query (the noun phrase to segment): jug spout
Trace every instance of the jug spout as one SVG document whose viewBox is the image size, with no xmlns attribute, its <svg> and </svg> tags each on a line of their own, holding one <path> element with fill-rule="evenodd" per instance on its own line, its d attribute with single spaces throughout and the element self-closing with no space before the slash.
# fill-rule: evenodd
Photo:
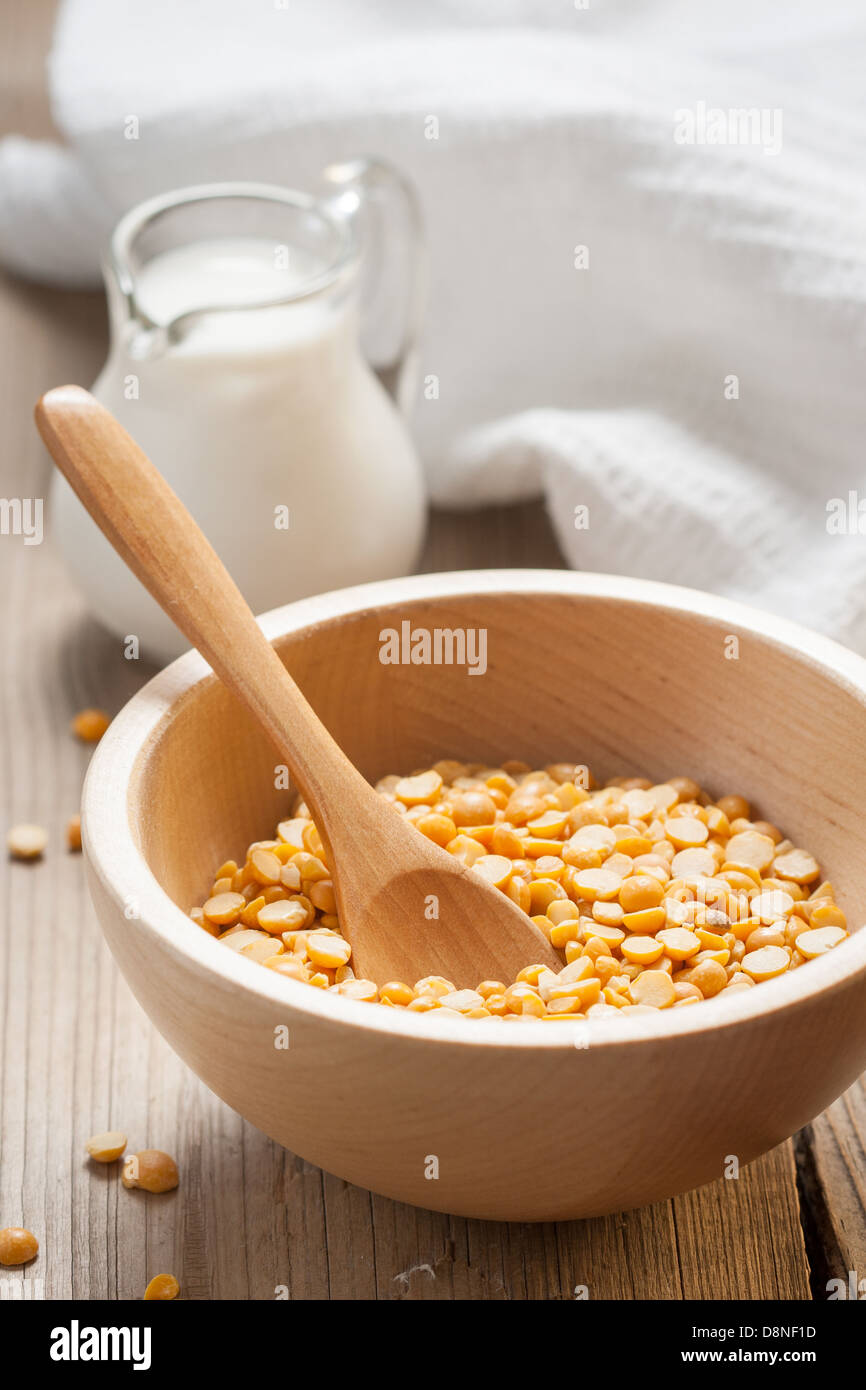
<svg viewBox="0 0 866 1390">
<path fill-rule="evenodd" d="M 258 310 L 277 309 L 306 299 L 356 277 L 359 252 L 349 221 L 335 218 L 310 195 L 254 182 L 202 185 L 169 193 L 143 203 L 120 221 L 112 238 L 105 271 L 113 335 L 136 358 L 157 356 L 182 340 L 205 316 L 250 314 Z"/>
</svg>

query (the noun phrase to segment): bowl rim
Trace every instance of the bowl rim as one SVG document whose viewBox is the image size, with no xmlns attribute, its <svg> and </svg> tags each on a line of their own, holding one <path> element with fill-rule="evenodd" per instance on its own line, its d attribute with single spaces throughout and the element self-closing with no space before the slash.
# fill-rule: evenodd
<svg viewBox="0 0 866 1390">
<path fill-rule="evenodd" d="M 82 838 L 88 869 L 129 922 L 129 929 L 158 940 L 162 954 L 215 977 L 244 995 L 329 1025 L 366 1029 L 383 1041 L 389 1033 L 410 1042 L 437 1042 L 470 1046 L 579 1050 L 672 1039 L 745 1023 L 785 1010 L 795 1011 L 866 972 L 866 928 L 855 929 L 845 942 L 800 970 L 778 977 L 764 989 L 705 1001 L 701 1009 L 664 1010 L 655 1015 L 559 1021 L 556 1028 L 519 1027 L 499 1019 L 474 1021 L 430 1014 L 378 1008 L 283 977 L 223 948 L 174 903 L 153 875 L 135 841 L 131 825 L 130 784 L 140 758 L 178 702 L 200 683 L 217 679 L 199 652 L 191 650 L 173 661 L 143 686 L 117 714 L 92 755 L 82 795 Z M 468 570 L 381 581 L 325 593 L 273 609 L 257 620 L 270 641 L 381 607 L 406 606 L 426 600 L 507 595 L 570 596 L 618 600 L 728 624 L 794 654 L 850 690 L 866 704 L 866 660 L 835 641 L 791 621 L 738 602 L 701 591 L 654 581 L 587 572 L 536 569 L 528 570 Z"/>
</svg>

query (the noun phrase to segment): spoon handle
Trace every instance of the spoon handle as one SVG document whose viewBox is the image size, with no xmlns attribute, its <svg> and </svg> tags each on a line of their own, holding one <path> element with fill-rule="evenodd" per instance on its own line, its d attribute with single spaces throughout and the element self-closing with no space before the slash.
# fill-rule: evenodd
<svg viewBox="0 0 866 1390">
<path fill-rule="evenodd" d="M 324 813 L 333 802 L 335 784 L 351 787 L 358 800 L 370 789 L 322 724 L 259 627 L 246 601 L 191 515 L 149 459 L 109 411 L 81 387 L 70 385 L 48 391 L 34 410 L 37 427 L 52 458 L 94 520 L 143 585 L 222 679 L 256 716 L 277 746 L 309 805 Z"/>
</svg>

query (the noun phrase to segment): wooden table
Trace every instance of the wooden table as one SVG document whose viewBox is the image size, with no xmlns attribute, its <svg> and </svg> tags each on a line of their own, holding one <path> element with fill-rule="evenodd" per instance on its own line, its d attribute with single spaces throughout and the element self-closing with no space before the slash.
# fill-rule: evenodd
<svg viewBox="0 0 866 1390">
<path fill-rule="evenodd" d="M 91 703 L 115 712 L 149 674 L 99 629 L 69 586 L 49 537 L 41 547 L 0 536 L 3 821 L 33 820 L 50 828 L 51 844 L 41 865 L 3 864 L 0 964 L 0 1225 L 25 1224 L 41 1239 L 40 1257 L 24 1274 L 3 1270 L 2 1279 L 40 1279 L 46 1298 L 138 1298 L 154 1272 L 173 1271 L 191 1299 L 271 1299 L 282 1286 L 295 1299 L 568 1299 L 584 1284 L 592 1298 L 822 1298 L 829 1277 L 866 1276 L 866 1094 L 861 1081 L 807 1129 L 730 1180 L 646 1209 L 583 1222 L 537 1226 L 475 1222 L 403 1207 L 347 1184 L 277 1147 L 210 1094 L 170 1051 L 133 1000 L 105 948 L 84 886 L 81 860 L 63 848 L 63 826 L 76 807 L 88 753 L 67 731 L 72 712 Z M 57 292 L 8 281 L 0 284 L 0 491 L 7 497 L 45 497 L 50 469 L 31 424 L 31 403 L 51 384 L 93 380 L 105 352 L 106 328 L 102 295 Z M 562 563 L 539 506 L 432 517 L 424 569 Z M 0 129 L 42 134 L 49 130 L 42 67 L 53 16 L 50 0 L 14 7 L 8 3 L 4 24 L 13 32 L 0 56 Z M 115 1170 L 93 1172 L 83 1153 L 90 1132 L 123 1128 L 134 1147 L 159 1146 L 176 1155 L 183 1179 L 176 1193 L 158 1198 L 123 1190 Z"/>
</svg>

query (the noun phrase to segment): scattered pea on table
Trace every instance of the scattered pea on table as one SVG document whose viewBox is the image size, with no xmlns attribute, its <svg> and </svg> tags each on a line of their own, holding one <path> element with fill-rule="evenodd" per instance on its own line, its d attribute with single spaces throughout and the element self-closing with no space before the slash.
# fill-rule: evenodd
<svg viewBox="0 0 866 1390">
<path fill-rule="evenodd" d="M 36 1257 L 39 1247 L 36 1237 L 29 1231 L 20 1227 L 8 1227 L 0 1230 L 0 1265 L 10 1267 L 19 1266 L 30 1262 Z"/>
<path fill-rule="evenodd" d="M 95 743 L 99 741 L 109 726 L 110 722 L 109 718 L 102 710 L 94 708 L 85 708 L 76 713 L 71 722 L 72 732 L 82 741 L 88 743 Z"/>
<path fill-rule="evenodd" d="M 124 1187 L 142 1189 L 152 1193 L 163 1193 L 178 1187 L 179 1177 L 177 1166 L 173 1158 L 166 1153 L 158 1150 L 147 1149 L 127 1156 L 124 1162 L 121 1179 Z"/>
<path fill-rule="evenodd" d="M 9 831 L 7 837 L 7 846 L 10 854 L 13 858 L 21 860 L 34 860 L 41 857 L 48 843 L 48 833 L 44 828 L 35 824 L 23 823 L 12 827 Z"/>
</svg>

